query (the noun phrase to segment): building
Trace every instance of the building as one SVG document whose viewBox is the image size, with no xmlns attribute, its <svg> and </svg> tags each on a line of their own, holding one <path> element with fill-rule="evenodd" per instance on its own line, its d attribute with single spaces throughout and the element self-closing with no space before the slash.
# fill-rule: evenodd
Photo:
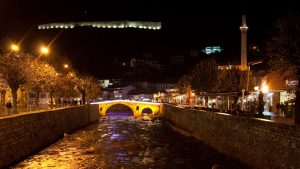
<svg viewBox="0 0 300 169">
<path fill-rule="evenodd" d="M 116 85 L 120 85 L 121 83 L 121 79 L 100 79 L 99 81 L 98 79 L 99 86 L 103 89 L 104 89 L 110 86 Z"/>
<path fill-rule="evenodd" d="M 106 88 L 102 91 L 103 93 L 102 98 L 103 96 L 103 100 L 109 100 L 130 99 L 129 95 L 128 95 L 130 91 L 134 90 L 136 88 L 132 85 L 121 85 L 117 86 L 111 86 Z"/>
<path fill-rule="evenodd" d="M 164 65 L 159 63 L 159 61 L 151 58 L 132 58 L 130 61 L 130 66 L 132 67 L 136 67 L 151 68 L 157 70 L 164 70 L 165 68 L 165 66 Z"/>
<path fill-rule="evenodd" d="M 165 90 L 170 88 L 171 87 L 175 85 L 171 83 L 149 82 L 150 81 L 137 81 L 132 83 L 136 88 L 138 91 L 139 89 L 141 93 L 155 93 L 161 91 L 165 91 Z"/>
<path fill-rule="evenodd" d="M 278 111 L 276 107 L 276 105 L 281 104 L 285 105 L 287 109 L 288 112 L 292 113 L 294 110 L 294 106 L 295 102 L 296 94 L 295 94 L 298 83 L 298 80 L 287 80 L 277 71 L 274 72 L 268 73 L 267 75 L 262 78 L 262 85 L 266 86 L 265 88 L 260 90 L 264 90 L 265 94 L 264 101 L 265 99 L 265 110 L 268 111 L 272 112 L 279 116 L 290 116 L 293 114 L 284 114 Z"/>
</svg>

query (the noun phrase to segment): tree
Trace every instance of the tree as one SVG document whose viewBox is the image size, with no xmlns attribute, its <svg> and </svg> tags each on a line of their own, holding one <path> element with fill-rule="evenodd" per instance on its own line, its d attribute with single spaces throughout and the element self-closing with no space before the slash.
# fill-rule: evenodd
<svg viewBox="0 0 300 169">
<path fill-rule="evenodd" d="M 101 89 L 98 83 L 97 78 L 96 80 L 93 76 L 90 80 L 91 80 L 90 86 L 87 91 L 87 98 L 92 99 L 97 98 L 99 97 L 101 93 Z"/>
<path fill-rule="evenodd" d="M 100 92 L 100 87 L 97 83 L 97 80 L 91 76 L 82 76 L 78 78 L 77 78 L 76 82 L 76 86 L 77 90 L 81 93 L 82 99 L 83 104 L 86 104 L 86 99 L 87 97 L 91 99 L 96 97 L 99 96 Z"/>
<path fill-rule="evenodd" d="M 216 78 L 217 80 L 217 71 L 218 67 L 215 59 L 210 58 L 208 59 L 203 61 L 197 64 L 194 68 L 191 74 L 191 81 L 190 81 L 193 88 L 198 92 L 210 92 L 214 91 L 216 83 L 217 83 Z"/>
<path fill-rule="evenodd" d="M 50 108 L 53 108 L 53 99 L 54 93 L 58 91 L 62 86 L 61 78 L 57 72 L 56 72 L 55 68 L 48 64 L 36 63 L 35 68 L 35 73 L 36 79 L 35 77 L 32 81 L 34 84 L 50 94 Z"/>
<path fill-rule="evenodd" d="M 218 67 L 215 59 L 211 58 L 202 61 L 196 65 L 191 73 L 191 78 L 190 82 L 192 87 L 198 92 L 214 92 L 215 90 L 215 86 L 217 82 L 217 71 Z M 207 107 L 208 105 L 208 97 L 205 97 L 205 101 Z"/>
<path fill-rule="evenodd" d="M 33 62 L 31 62 L 30 67 L 32 74 L 32 75 L 27 78 L 29 78 L 27 82 L 25 87 L 30 90 L 38 93 L 44 90 L 45 90 L 46 86 L 49 85 L 50 80 L 53 80 L 53 78 L 51 78 L 51 73 L 56 74 L 56 72 L 54 68 L 50 65 L 48 63 L 35 61 Z M 38 94 L 37 94 L 38 96 L 40 95 Z M 38 99 L 40 98 L 38 97 L 37 97 Z M 39 101 L 36 102 L 39 103 Z"/>
<path fill-rule="evenodd" d="M 17 90 L 21 87 L 19 86 L 25 85 L 29 78 L 32 74 L 33 71 L 29 68 L 31 68 L 30 64 L 33 62 L 33 59 L 29 56 L 25 54 L 7 53 L 9 54 L 3 54 L 0 58 L 0 72 L 2 76 L 7 82 L 8 86 L 10 87 L 13 99 L 13 113 L 17 113 Z"/>
<path fill-rule="evenodd" d="M 288 74 L 293 76 L 288 76 L 291 78 L 295 77 L 298 81 L 296 92 L 295 111 L 295 115 L 294 122 L 299 125 L 300 121 L 300 90 L 299 86 L 300 68 L 300 14 L 291 11 L 287 16 L 281 17 L 277 20 L 275 27 L 276 31 L 272 37 L 272 39 L 267 43 L 268 49 L 267 54 L 269 62 L 273 70 L 279 70 L 283 74 Z M 293 68 L 295 70 L 293 74 L 287 73 L 283 73 L 287 71 L 292 72 Z"/>
<path fill-rule="evenodd" d="M 194 91 L 191 84 L 191 80 L 192 76 L 188 75 L 185 75 L 179 80 L 178 85 L 179 91 L 181 91 L 181 93 L 185 93 L 187 97 L 187 98 L 186 102 L 189 106 L 191 102 L 192 93 L 194 93 L 195 89 Z"/>
<path fill-rule="evenodd" d="M 237 68 L 233 68 L 229 69 L 226 69 L 218 70 L 217 77 L 217 85 L 215 86 L 217 91 L 220 92 L 227 92 L 238 91 L 242 91 L 242 89 L 246 90 L 247 83 L 248 73 L 246 70 L 242 70 Z M 253 81 L 253 77 L 251 73 L 249 75 L 249 82 Z M 253 89 L 254 86 L 253 83 L 249 83 L 249 88 L 252 89 Z"/>
<path fill-rule="evenodd" d="M 79 74 L 74 71 L 72 71 L 68 73 L 63 77 L 62 81 L 63 83 L 64 92 L 63 96 L 70 98 L 73 97 L 79 97 L 79 93 L 76 89 L 76 86 Z"/>
</svg>

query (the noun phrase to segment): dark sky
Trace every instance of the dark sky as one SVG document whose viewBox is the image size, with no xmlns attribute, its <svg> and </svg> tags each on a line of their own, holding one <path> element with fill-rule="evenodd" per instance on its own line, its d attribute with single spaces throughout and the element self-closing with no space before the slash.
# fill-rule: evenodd
<svg viewBox="0 0 300 169">
<path fill-rule="evenodd" d="M 1 48 L 4 50 L 8 43 L 13 41 L 17 42 L 24 38 L 21 45 L 23 50 L 34 51 L 35 46 L 41 43 L 48 44 L 60 30 L 38 30 L 36 25 L 51 22 L 86 21 L 128 20 L 161 21 L 164 27 L 160 31 L 140 30 L 115 30 L 84 28 L 63 31 L 51 47 L 53 53 L 61 55 L 67 55 L 72 61 L 75 68 L 82 72 L 90 73 L 100 78 L 110 76 L 113 71 L 111 68 L 111 62 L 114 57 L 125 58 L 141 55 L 145 52 L 153 53 L 156 57 L 161 58 L 167 57 L 170 55 L 186 55 L 190 49 L 201 49 L 206 46 L 211 45 L 221 45 L 228 53 L 228 59 L 239 58 L 240 48 L 240 35 L 241 15 L 245 13 L 247 16 L 247 23 L 249 27 L 248 40 L 249 44 L 254 44 L 262 40 L 267 37 L 277 17 L 281 16 L 289 9 L 300 9 L 295 0 L 286 0 L 281 2 L 256 0 L 232 1 L 193 1 L 189 0 L 183 1 L 143 0 L 124 0 L 120 1 L 112 0 L 101 1 L 83 0 L 74 0 L 70 1 L 56 0 L 8 0 L 4 1 L 0 1 L 0 36 Z"/>
</svg>

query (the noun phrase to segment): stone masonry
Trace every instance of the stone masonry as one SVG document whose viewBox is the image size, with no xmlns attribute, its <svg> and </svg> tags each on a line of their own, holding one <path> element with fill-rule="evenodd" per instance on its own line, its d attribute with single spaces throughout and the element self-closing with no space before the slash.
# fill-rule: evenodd
<svg viewBox="0 0 300 169">
<path fill-rule="evenodd" d="M 179 132 L 188 136 L 192 136 L 202 141 L 206 144 L 223 153 L 231 157 L 238 159 L 242 162 L 253 168 L 272 169 L 300 169 L 300 126 L 281 124 L 260 119 L 250 118 L 231 115 L 220 113 L 180 108 L 170 105 L 164 104 L 162 112 L 171 127 Z"/>
<path fill-rule="evenodd" d="M 0 168 L 3 168 L 14 162 L 21 160 L 26 157 L 35 152 L 47 146 L 63 136 L 65 133 L 69 133 L 79 128 L 89 124 L 97 120 L 99 116 L 98 112 L 97 105 L 92 105 L 88 106 L 73 107 L 61 109 L 45 111 L 20 114 L 15 115 L 6 117 L 0 117 Z"/>
</svg>

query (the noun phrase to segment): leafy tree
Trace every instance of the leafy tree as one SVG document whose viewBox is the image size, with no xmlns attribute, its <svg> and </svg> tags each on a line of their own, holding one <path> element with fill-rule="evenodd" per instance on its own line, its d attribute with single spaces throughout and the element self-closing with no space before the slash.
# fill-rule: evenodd
<svg viewBox="0 0 300 169">
<path fill-rule="evenodd" d="M 76 74 L 75 71 L 71 71 L 67 73 L 60 73 L 60 90 L 58 91 L 61 96 L 68 98 L 74 97 L 78 97 L 79 95 L 78 91 L 76 89 L 77 79 L 78 79 Z"/>
<path fill-rule="evenodd" d="M 199 63 L 195 66 L 191 74 L 191 81 L 190 81 L 193 88 L 198 92 L 210 92 L 214 91 L 216 83 L 217 83 L 217 68 L 218 70 L 217 64 L 215 59 L 210 58 Z"/>
<path fill-rule="evenodd" d="M 34 78 L 32 82 L 43 90 L 49 93 L 50 95 L 50 107 L 53 108 L 53 101 L 54 93 L 58 91 L 60 88 L 62 84 L 61 83 L 61 78 L 54 68 L 50 65 L 42 64 L 36 64 L 36 70 L 35 72 L 36 78 Z"/>
<path fill-rule="evenodd" d="M 243 91 L 242 90 L 242 89 L 246 90 L 247 85 L 248 71 L 243 70 L 236 68 L 232 68 L 230 69 L 226 69 L 218 70 L 217 77 L 217 85 L 215 86 L 217 91 L 222 92 Z M 251 83 L 250 82 L 253 82 L 253 77 L 251 73 L 249 73 L 249 89 L 253 89 L 254 85 L 255 84 Z"/>
<path fill-rule="evenodd" d="M 32 72 L 31 76 L 27 77 L 29 78 L 27 82 L 25 87 L 29 90 L 34 91 L 38 93 L 44 90 L 46 85 L 48 85 L 48 83 L 50 79 L 49 73 L 53 70 L 55 74 L 56 73 L 53 67 L 47 63 L 43 62 L 33 61 L 35 62 L 31 62 L 30 67 L 31 72 Z M 40 98 L 38 97 L 37 97 L 38 100 Z M 39 103 L 39 101 L 36 102 Z M 39 94 L 37 95 L 39 96 Z"/>
<path fill-rule="evenodd" d="M 179 90 L 181 93 L 185 93 L 187 97 L 186 104 L 190 105 L 191 101 L 192 93 L 194 93 L 195 90 L 192 88 L 191 81 L 192 76 L 188 75 L 185 75 L 179 80 L 178 85 Z"/>
<path fill-rule="evenodd" d="M 100 92 L 100 87 L 97 83 L 97 80 L 94 78 L 90 76 L 84 76 L 77 78 L 76 82 L 76 86 L 77 90 L 81 93 L 82 99 L 83 104 L 86 104 L 86 99 L 87 97 L 91 99 L 96 97 L 99 96 Z"/>
<path fill-rule="evenodd" d="M 3 54 L 0 58 L 0 72 L 2 76 L 7 82 L 8 86 L 10 87 L 13 99 L 13 112 L 17 114 L 17 90 L 21 87 L 19 86 L 25 85 L 29 78 L 32 74 L 32 72 L 30 68 L 30 65 L 33 61 L 31 57 L 25 54 L 7 53 L 9 54 Z"/>
<path fill-rule="evenodd" d="M 99 97 L 101 93 L 101 89 L 98 83 L 97 78 L 96 80 L 93 76 L 90 80 L 91 80 L 90 86 L 87 91 L 87 98 L 92 99 Z"/>
<path fill-rule="evenodd" d="M 280 17 L 277 21 L 275 27 L 276 30 L 272 38 L 268 43 L 268 49 L 267 53 L 269 62 L 273 70 L 278 70 L 284 75 L 290 75 L 285 78 L 296 78 L 299 82 L 300 72 L 300 17 L 299 13 L 293 12 L 292 11 L 286 16 Z M 295 116 L 294 120 L 298 125 L 300 122 L 300 94 L 299 83 L 298 83 L 296 92 L 295 111 Z M 288 71 L 289 73 L 285 73 Z"/>
<path fill-rule="evenodd" d="M 182 93 L 184 90 L 183 91 L 184 86 L 188 85 L 189 84 L 190 85 L 192 78 L 192 76 L 190 75 L 185 75 L 181 77 L 177 83 L 177 86 L 175 86 L 181 90 L 178 90 Z"/>
</svg>

